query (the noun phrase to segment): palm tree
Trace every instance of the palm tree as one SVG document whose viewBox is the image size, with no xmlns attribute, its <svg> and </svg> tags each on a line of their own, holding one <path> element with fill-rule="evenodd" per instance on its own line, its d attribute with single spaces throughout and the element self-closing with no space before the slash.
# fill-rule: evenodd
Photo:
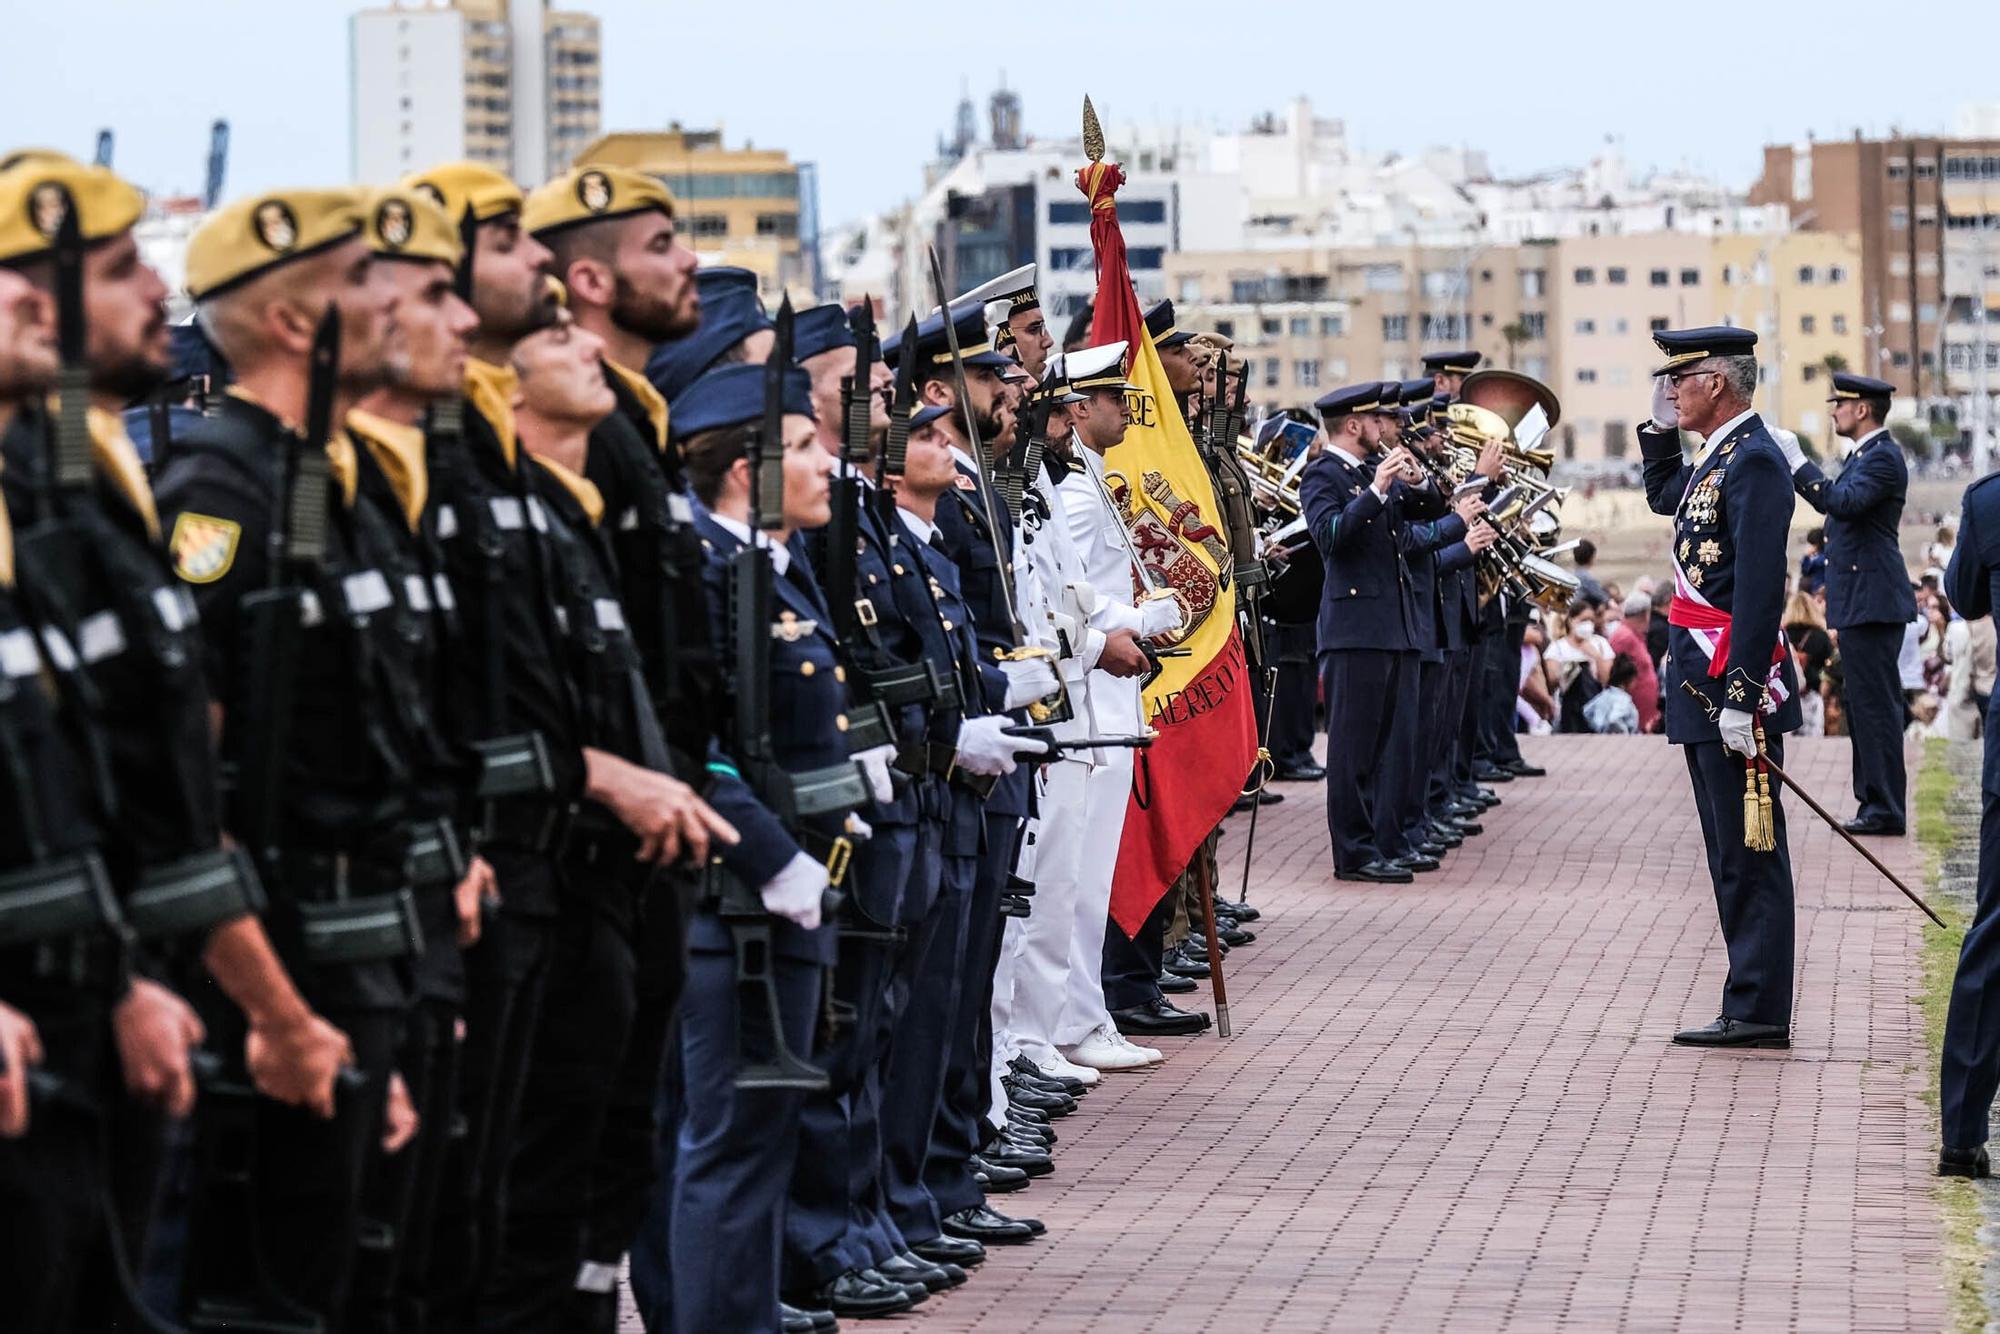
<svg viewBox="0 0 2000 1334">
<path fill-rule="evenodd" d="M 1529 339 L 1529 332 L 1524 322 L 1517 320 L 1504 325 L 1499 332 L 1507 346 L 1507 366 L 1510 370 L 1515 368 L 1516 352 L 1519 344 Z"/>
</svg>

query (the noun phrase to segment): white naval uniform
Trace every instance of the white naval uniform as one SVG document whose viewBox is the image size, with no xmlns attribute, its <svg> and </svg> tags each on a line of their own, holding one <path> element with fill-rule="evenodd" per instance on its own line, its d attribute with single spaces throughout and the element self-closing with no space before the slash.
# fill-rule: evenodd
<svg viewBox="0 0 2000 1334">
<path fill-rule="evenodd" d="M 1132 752 L 1124 748 L 1075 753 L 1043 767 L 1032 872 L 1037 889 L 1030 917 L 1009 921 L 1002 979 L 996 985 L 995 1031 L 1005 1028 L 1017 1049 L 1039 1063 L 1109 1021 L 1102 1000 L 1101 955 L 1112 875 L 1130 782 Z M 1109 632 L 1140 629 L 1142 615 L 1132 603 L 1132 570 L 1121 539 L 1105 525 L 1115 521 L 1092 478 L 1076 471 L 1058 488 L 1041 475 L 1033 483 L 1050 507 L 1051 517 L 1021 549 L 1028 553 L 1023 587 L 1035 586 L 1039 616 L 1024 614 L 1030 634 L 1056 645 L 1058 629 L 1075 651 L 1060 662 L 1076 716 L 1055 729 L 1060 736 L 1135 735 L 1141 727 L 1138 684 L 1093 669 Z"/>
</svg>

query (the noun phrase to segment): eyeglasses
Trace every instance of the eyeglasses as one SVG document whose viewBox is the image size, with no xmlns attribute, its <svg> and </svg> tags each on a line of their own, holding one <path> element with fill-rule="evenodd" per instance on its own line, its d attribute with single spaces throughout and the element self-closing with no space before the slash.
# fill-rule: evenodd
<svg viewBox="0 0 2000 1334">
<path fill-rule="evenodd" d="M 1677 387 L 1681 380 L 1694 376 L 1703 375 L 1718 375 L 1722 372 L 1715 370 L 1693 370 L 1689 371 L 1670 372 L 1664 378 Z"/>
</svg>

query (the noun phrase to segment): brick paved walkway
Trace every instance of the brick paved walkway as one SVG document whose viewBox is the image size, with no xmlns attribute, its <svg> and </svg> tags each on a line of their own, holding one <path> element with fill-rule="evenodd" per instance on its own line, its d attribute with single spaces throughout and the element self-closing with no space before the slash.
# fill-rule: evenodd
<svg viewBox="0 0 2000 1334">
<path fill-rule="evenodd" d="M 965 1330 L 1937 1330 L 1944 1320 L 1928 1163 L 1934 1141 L 1913 1004 L 1919 916 L 1795 802 L 1787 802 L 1798 883 L 1799 1002 L 1792 1052 L 1707 1055 L 1668 1046 L 1671 1031 L 1715 1015 L 1724 961 L 1681 755 L 1654 738 L 1560 738 L 1529 743 L 1551 777 L 1508 784 L 1486 832 L 1412 887 L 1362 888 L 1331 879 L 1319 787 L 1296 785 L 1263 814 L 1251 897 L 1265 912 L 1256 944 L 1233 953 L 1229 970 L 1235 1037 L 1182 1040 L 1155 1072 L 1109 1077 L 1060 1128 L 1056 1174 L 998 1204 L 1045 1219 L 1051 1235 L 1031 1247 L 996 1248 L 970 1284 L 892 1322 L 933 1334 Z M 1839 814 L 1848 811 L 1846 742 L 1795 742 L 1792 771 Z M 1908 845 L 1877 844 L 1899 870 L 1913 859 Z M 1226 862 L 1224 891 L 1234 893 L 1241 862 Z M 1224 856 L 1241 857 L 1240 818 Z"/>
</svg>

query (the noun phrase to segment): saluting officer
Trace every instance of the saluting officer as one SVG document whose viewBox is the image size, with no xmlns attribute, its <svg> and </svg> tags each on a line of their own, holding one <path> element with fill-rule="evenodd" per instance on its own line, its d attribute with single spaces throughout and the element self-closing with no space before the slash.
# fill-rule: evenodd
<svg viewBox="0 0 2000 1334">
<path fill-rule="evenodd" d="M 1903 742 L 1905 711 L 1898 661 L 1906 629 L 1916 613 L 1914 596 L 1897 533 L 1909 483 L 1904 451 L 1885 427 L 1894 387 L 1883 380 L 1837 371 L 1830 400 L 1834 430 L 1849 442 L 1838 478 L 1829 481 L 1789 432 L 1773 433 L 1790 466 L 1796 493 L 1825 515 L 1827 623 L 1839 636 L 1845 706 L 1852 743 L 1853 790 L 1860 809 L 1844 827 L 1851 833 L 1900 836 L 1904 833 L 1906 782 Z"/>
<path fill-rule="evenodd" d="M 1425 482 L 1404 447 L 1395 443 L 1398 384 L 1366 382 L 1333 391 L 1315 403 L 1323 422 L 1322 454 L 1300 476 L 1301 507 L 1326 568 L 1318 627 L 1318 645 L 1328 711 L 1328 815 L 1337 879 L 1404 884 L 1413 879 L 1412 868 L 1400 860 L 1414 853 L 1405 834 L 1410 767 L 1415 764 L 1420 613 L 1400 551 L 1408 520 L 1440 517 L 1446 500 Z"/>
<path fill-rule="evenodd" d="M 2000 1081 L 2000 1028 L 1994 1024 L 1993 991 L 2000 968 L 2000 816 L 2000 716 L 1989 701 L 1986 717 L 1976 911 L 1961 946 L 1944 1033 L 1939 1075 L 1942 1146 L 1938 1174 L 1982 1178 L 1990 1175 L 1987 1142 L 1990 1112 Z M 1993 614 L 2000 577 L 2000 488 L 1993 474 L 1968 486 L 1962 501 L 1957 544 L 1945 574 L 1944 590 L 1959 614 L 1974 619 Z"/>
<path fill-rule="evenodd" d="M 1782 734 L 1801 725 L 1797 680 L 1779 630 L 1786 572 L 1785 540 L 1793 499 L 1789 467 L 1751 403 L 1757 381 L 1754 331 L 1714 326 L 1653 335 L 1666 360 L 1657 373 L 1651 420 L 1639 429 L 1649 504 L 1656 513 L 1674 515 L 1672 631 L 1664 691 L 1669 741 L 1684 746 L 1730 961 L 1718 1019 L 1674 1036 L 1679 1045 L 1788 1048 L 1793 979 L 1792 881 L 1782 808 L 1776 782 L 1770 783 L 1772 848 L 1756 851 L 1745 842 L 1745 767 L 1763 749 L 1782 766 Z M 1691 464 L 1682 458 L 1678 430 L 1697 432 L 1706 442 Z"/>
<path fill-rule="evenodd" d="M 327 1319 L 341 1319 L 351 1272 L 360 1181 L 378 1135 L 420 939 L 407 879 L 413 755 L 391 721 L 403 686 L 390 655 L 396 597 L 378 554 L 409 540 L 401 519 L 359 494 L 354 442 L 339 428 L 347 410 L 382 383 L 399 351 L 393 289 L 376 278 L 359 196 L 347 190 L 290 190 L 252 196 L 218 210 L 189 240 L 186 282 L 204 329 L 237 377 L 214 411 L 180 433 L 156 486 L 175 566 L 200 608 L 210 694 L 221 721 L 222 756 L 235 781 L 225 823 L 260 861 L 274 938 L 304 993 L 351 1037 L 361 1079 L 337 1119 L 266 1103 L 258 1108 L 259 1154 L 288 1168 L 258 1174 L 256 1227 L 271 1277 L 282 1292 Z M 189 1243 L 197 1257 L 229 1244 L 198 1214 Z"/>
</svg>

